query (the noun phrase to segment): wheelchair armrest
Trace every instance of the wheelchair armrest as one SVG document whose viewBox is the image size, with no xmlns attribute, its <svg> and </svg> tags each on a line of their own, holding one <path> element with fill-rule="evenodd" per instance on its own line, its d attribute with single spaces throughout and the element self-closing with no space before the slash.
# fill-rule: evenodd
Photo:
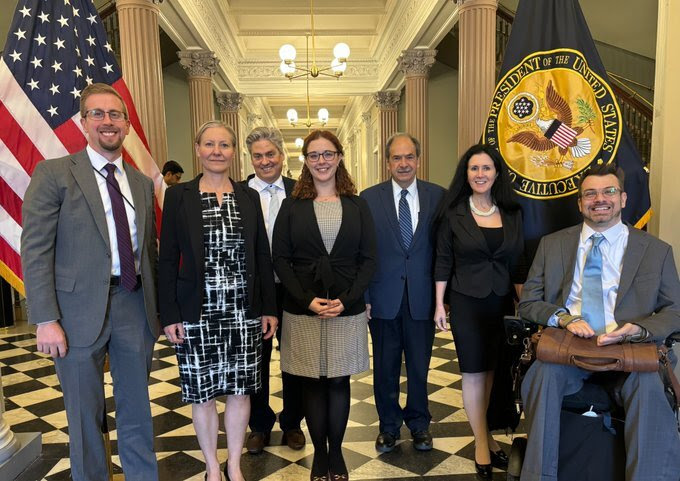
<svg viewBox="0 0 680 481">
<path fill-rule="evenodd" d="M 533 333 L 537 332 L 540 326 L 537 324 L 521 318 L 517 316 L 504 316 L 504 325 L 507 343 L 510 345 L 522 345 L 525 338 L 529 338 Z"/>
<path fill-rule="evenodd" d="M 676 342 L 680 342 L 680 331 L 676 331 L 672 333 L 664 340 L 664 344 L 669 348 L 671 348 Z"/>
</svg>

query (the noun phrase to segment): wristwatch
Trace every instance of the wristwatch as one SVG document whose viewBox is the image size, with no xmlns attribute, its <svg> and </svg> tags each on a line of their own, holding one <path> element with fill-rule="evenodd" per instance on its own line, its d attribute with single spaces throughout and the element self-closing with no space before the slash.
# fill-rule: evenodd
<svg viewBox="0 0 680 481">
<path fill-rule="evenodd" d="M 558 326 L 562 328 L 566 328 L 569 324 L 576 321 L 583 320 L 582 316 L 572 315 L 565 311 L 560 312 L 556 313 L 558 320 Z"/>
</svg>

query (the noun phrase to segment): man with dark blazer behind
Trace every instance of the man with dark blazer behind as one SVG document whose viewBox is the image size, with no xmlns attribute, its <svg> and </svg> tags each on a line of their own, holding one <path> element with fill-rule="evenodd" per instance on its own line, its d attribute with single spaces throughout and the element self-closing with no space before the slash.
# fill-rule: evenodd
<svg viewBox="0 0 680 481">
<path fill-rule="evenodd" d="M 283 199 L 290 195 L 296 182 L 292 179 L 282 176 L 282 171 L 284 158 L 283 141 L 280 131 L 269 127 L 257 127 L 247 136 L 246 141 L 254 171 L 243 183 L 259 193 L 264 218 L 270 245 L 271 246 L 274 223 Z M 270 434 L 276 420 L 276 415 L 269 405 L 269 388 L 270 364 L 273 338 L 264 340 L 261 367 L 262 390 L 251 397 L 251 410 L 249 424 L 251 432 L 245 444 L 250 454 L 259 454 L 270 441 Z M 301 391 L 297 376 L 282 372 L 283 398 L 283 409 L 279 416 L 279 423 L 283 433 L 282 444 L 287 444 L 291 449 L 298 450 L 302 449 L 306 442 L 304 434 L 299 427 L 303 417 Z M 276 296 L 279 324 L 282 319 L 283 287 L 276 277 Z M 277 332 L 277 337 L 280 341 L 281 328 Z"/>
<path fill-rule="evenodd" d="M 584 174 L 578 191 L 578 206 L 584 218 L 583 223 L 546 236 L 541 240 L 522 293 L 518 311 L 522 317 L 537 323 L 567 330 L 583 338 L 597 337 L 597 345 L 631 342 L 653 342 L 659 344 L 674 331 L 680 330 L 680 284 L 671 246 L 645 232 L 621 223 L 621 210 L 626 204 L 623 171 L 612 164 L 594 167 Z M 680 448 L 676 420 L 664 392 L 664 386 L 657 372 L 612 373 L 616 378 L 615 394 L 625 409 L 626 480 L 680 480 Z M 577 392 L 593 373 L 574 366 L 554 364 L 535 360 L 521 384 L 527 424 L 528 442 L 521 475 L 523 481 L 545 481 L 557 479 L 560 432 L 560 411 L 563 397 Z M 671 350 L 669 354 L 674 364 L 675 358 Z"/>
<path fill-rule="evenodd" d="M 80 100 L 81 122 L 88 144 L 86 149 L 59 159 L 44 160 L 37 165 L 24 198 L 21 249 L 29 322 L 37 325 L 37 349 L 52 356 L 62 389 L 69 430 L 71 476 L 74 481 L 108 481 L 107 459 L 100 427 L 105 411 L 103 373 L 105 354 L 109 355 L 114 391 L 118 448 L 126 480 L 158 481 L 157 463 L 153 449 L 153 430 L 148 391 L 148 381 L 154 343 L 159 333 L 156 298 L 157 245 L 154 211 L 154 190 L 152 181 L 122 160 L 122 144 L 130 125 L 126 108 L 119 94 L 110 86 L 97 83 L 84 88 Z"/>
<path fill-rule="evenodd" d="M 416 179 L 416 172 L 420 159 L 420 142 L 406 133 L 395 133 L 386 143 L 385 156 L 392 179 L 362 191 L 361 195 L 369 204 L 376 228 L 378 266 L 365 297 L 373 348 L 374 393 L 380 422 L 376 448 L 380 452 L 393 451 L 403 422 L 410 429 L 415 450 L 426 451 L 432 449 L 432 437 L 428 430 L 431 417 L 428 408 L 427 379 L 434 335 L 434 325 L 431 321 L 434 307 L 433 274 L 434 244 L 432 221 L 445 189 L 434 184 Z M 399 382 L 402 352 L 405 357 L 408 384 L 406 405 L 403 410 L 399 404 Z"/>
</svg>

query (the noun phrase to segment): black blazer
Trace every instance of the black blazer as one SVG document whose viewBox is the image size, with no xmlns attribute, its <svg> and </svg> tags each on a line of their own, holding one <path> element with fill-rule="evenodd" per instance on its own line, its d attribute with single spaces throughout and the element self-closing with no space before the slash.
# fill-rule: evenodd
<svg viewBox="0 0 680 481">
<path fill-rule="evenodd" d="M 296 182 L 294 179 L 284 176 L 282 176 L 286 197 L 290 197 Z M 238 182 L 242 185 L 248 187 L 248 183 L 256 174 L 249 174 L 245 180 Z"/>
<path fill-rule="evenodd" d="M 376 255 L 375 230 L 367 202 L 357 196 L 341 196 L 342 218 L 340 229 L 330 254 L 326 250 L 323 243 L 311 199 L 285 198 L 278 213 L 273 236 L 273 255 L 275 269 L 286 290 L 283 305 L 285 311 L 295 314 L 317 315 L 307 309 L 314 297 L 339 299 L 345 308 L 341 315 L 354 315 L 365 311 L 364 293 L 376 269 Z"/>
<path fill-rule="evenodd" d="M 159 267 L 159 298 L 161 325 L 166 326 L 184 321 L 197 322 L 200 316 L 204 292 L 204 235 L 202 223 L 202 210 L 199 188 L 201 174 L 192 180 L 169 188 L 165 194 L 160 242 Z M 232 181 L 234 192 L 241 216 L 240 225 L 245 240 L 246 256 L 247 289 L 249 303 L 248 318 L 255 318 L 264 315 L 276 316 L 274 280 L 268 241 L 260 205 L 259 195 L 254 190 Z"/>
<path fill-rule="evenodd" d="M 438 227 L 434 281 L 447 281 L 450 290 L 476 298 L 485 298 L 492 292 L 502 297 L 510 292 L 512 283 L 522 283 L 521 260 L 524 247 L 521 211 L 501 212 L 504 239 L 500 247 L 494 252 L 490 251 L 484 236 L 473 217 L 466 199 L 448 210 Z"/>
</svg>

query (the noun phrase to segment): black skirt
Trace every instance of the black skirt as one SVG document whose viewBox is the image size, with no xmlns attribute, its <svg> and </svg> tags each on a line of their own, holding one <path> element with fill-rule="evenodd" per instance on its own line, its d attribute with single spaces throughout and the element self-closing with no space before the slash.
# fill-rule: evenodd
<svg viewBox="0 0 680 481">
<path fill-rule="evenodd" d="M 451 326 L 457 353 L 460 371 L 468 373 L 475 373 L 495 370 L 498 359 L 498 355 L 505 337 L 503 322 L 503 315 L 512 312 L 512 294 L 501 296 L 492 293 L 485 298 L 476 298 L 464 295 L 454 291 L 450 291 L 449 298 L 451 313 Z"/>
</svg>

